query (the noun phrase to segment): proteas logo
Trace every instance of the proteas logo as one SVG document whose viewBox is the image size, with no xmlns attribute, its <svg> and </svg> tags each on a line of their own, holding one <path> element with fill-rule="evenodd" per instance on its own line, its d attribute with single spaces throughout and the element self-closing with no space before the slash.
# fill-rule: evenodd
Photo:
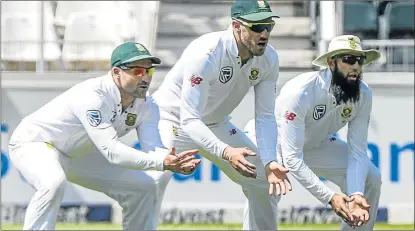
<svg viewBox="0 0 415 231">
<path fill-rule="evenodd" d="M 258 7 L 261 8 L 266 8 L 266 3 L 263 1 L 258 1 Z"/>
</svg>

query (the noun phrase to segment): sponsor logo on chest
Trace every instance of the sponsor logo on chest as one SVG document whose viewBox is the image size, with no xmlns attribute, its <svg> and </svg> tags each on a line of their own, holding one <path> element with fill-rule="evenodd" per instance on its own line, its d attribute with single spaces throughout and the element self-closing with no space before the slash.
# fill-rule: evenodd
<svg viewBox="0 0 415 231">
<path fill-rule="evenodd" d="M 87 120 L 88 122 L 92 127 L 96 127 L 101 124 L 102 120 L 101 112 L 98 110 L 88 110 L 86 114 Z"/>
<path fill-rule="evenodd" d="M 222 67 L 220 71 L 220 74 L 219 78 L 220 82 L 224 84 L 226 83 L 232 78 L 233 74 L 233 67 L 227 66 L 226 67 Z"/>
<path fill-rule="evenodd" d="M 326 105 L 318 105 L 316 106 L 315 107 L 313 113 L 313 117 L 315 120 L 319 120 L 325 115 L 326 111 Z"/>
</svg>

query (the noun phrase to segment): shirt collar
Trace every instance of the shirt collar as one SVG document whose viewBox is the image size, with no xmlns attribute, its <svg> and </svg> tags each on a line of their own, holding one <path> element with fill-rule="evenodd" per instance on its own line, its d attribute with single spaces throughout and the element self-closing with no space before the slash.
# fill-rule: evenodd
<svg viewBox="0 0 415 231">
<path fill-rule="evenodd" d="M 332 74 L 329 68 L 325 68 L 327 69 L 320 70 L 320 76 L 322 88 L 323 89 L 329 92 L 331 84 Z"/>
<path fill-rule="evenodd" d="M 106 91 L 113 97 L 114 97 L 114 102 L 116 102 L 119 106 L 121 103 L 121 96 L 120 91 L 114 81 L 111 71 L 110 71 L 104 76 L 103 81 L 103 85 Z"/>
<path fill-rule="evenodd" d="M 233 31 L 232 24 L 225 33 L 224 39 L 226 48 L 230 53 L 233 57 L 237 59 L 238 64 L 241 64 L 242 61 L 239 55 L 239 52 L 237 44 L 234 36 Z M 245 64 L 254 57 L 255 56 L 251 56 L 247 61 Z"/>
<path fill-rule="evenodd" d="M 233 32 L 232 26 L 230 26 L 226 32 L 224 38 L 225 40 L 225 44 L 226 48 L 233 56 L 238 57 L 238 53 L 239 53 L 236 41 L 234 37 Z"/>
</svg>

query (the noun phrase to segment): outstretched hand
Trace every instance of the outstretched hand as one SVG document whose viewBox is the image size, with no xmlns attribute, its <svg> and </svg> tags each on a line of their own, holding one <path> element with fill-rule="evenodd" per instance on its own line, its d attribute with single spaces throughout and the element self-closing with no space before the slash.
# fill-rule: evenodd
<svg viewBox="0 0 415 231">
<path fill-rule="evenodd" d="M 233 168 L 237 171 L 242 175 L 247 177 L 256 178 L 257 173 L 256 172 L 256 166 L 248 161 L 245 157 L 250 156 L 254 156 L 257 154 L 248 148 L 235 148 L 228 146 L 224 151 L 222 158 L 228 161 L 229 161 Z"/>
<path fill-rule="evenodd" d="M 285 195 L 287 191 L 291 191 L 292 187 L 290 182 L 286 174 L 288 170 L 276 162 L 275 161 L 271 161 L 270 163 L 265 166 L 265 171 L 269 184 L 269 195 Z"/>
<path fill-rule="evenodd" d="M 362 225 L 367 223 L 370 219 L 369 210 L 370 206 L 367 202 L 366 198 L 360 195 L 352 195 L 351 197 L 355 200 L 349 203 L 349 209 L 351 213 L 354 217 L 355 219 L 354 226 L 360 227 Z"/>
<path fill-rule="evenodd" d="M 164 170 L 169 170 L 173 172 L 177 172 L 186 175 L 192 174 L 196 169 L 199 164 L 201 163 L 201 159 L 197 159 L 196 160 L 195 155 L 200 151 L 196 149 L 183 151 L 183 152 L 177 155 L 175 155 L 176 150 L 173 146 L 169 153 L 165 158 L 163 162 L 164 168 Z"/>
<path fill-rule="evenodd" d="M 335 193 L 330 202 L 330 204 L 332 207 L 333 211 L 345 221 L 349 226 L 354 227 L 354 221 L 355 221 L 354 217 L 347 206 L 347 203 L 353 202 L 354 198 L 349 197 L 342 193 Z"/>
</svg>

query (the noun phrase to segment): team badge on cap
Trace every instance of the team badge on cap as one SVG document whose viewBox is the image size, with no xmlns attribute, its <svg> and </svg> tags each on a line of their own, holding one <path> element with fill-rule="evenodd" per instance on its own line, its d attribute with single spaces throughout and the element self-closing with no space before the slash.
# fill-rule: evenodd
<svg viewBox="0 0 415 231">
<path fill-rule="evenodd" d="M 140 44 L 135 44 L 135 45 L 139 51 L 143 52 L 147 52 L 147 50 Z"/>
<path fill-rule="evenodd" d="M 355 49 L 356 47 L 356 42 L 353 38 L 352 36 L 350 39 L 349 37 L 349 40 L 350 48 Z"/>
<path fill-rule="evenodd" d="M 262 8 L 266 8 L 266 5 L 264 1 L 258 1 L 258 7 Z"/>
</svg>

